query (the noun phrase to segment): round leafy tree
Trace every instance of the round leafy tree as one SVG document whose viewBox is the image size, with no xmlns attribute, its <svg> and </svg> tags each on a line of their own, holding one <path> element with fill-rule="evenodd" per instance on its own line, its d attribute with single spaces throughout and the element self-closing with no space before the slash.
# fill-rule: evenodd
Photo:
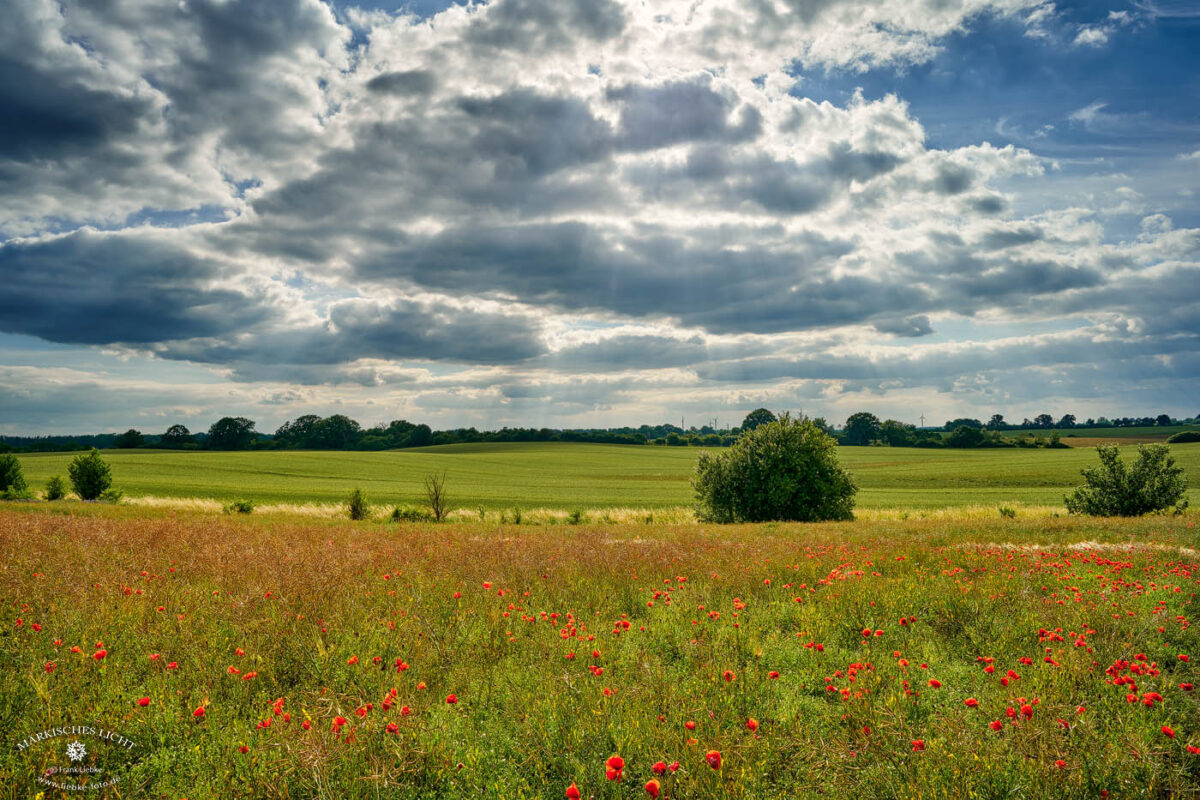
<svg viewBox="0 0 1200 800">
<path fill-rule="evenodd" d="M 27 487 L 19 460 L 16 456 L 10 453 L 2 453 L 0 457 L 0 494 L 11 490 L 14 494 L 23 492 Z"/>
<path fill-rule="evenodd" d="M 761 425 L 770 423 L 776 420 L 775 414 L 765 408 L 759 408 L 750 412 L 744 419 L 741 426 L 742 431 L 748 431 L 753 430 Z"/>
<path fill-rule="evenodd" d="M 852 518 L 853 501 L 857 488 L 849 475 L 838 463 L 836 441 L 806 417 L 793 418 L 785 412 L 777 419 L 746 432 L 726 451 L 701 453 L 693 480 L 702 519 L 723 523 L 779 520 L 798 521 L 846 520 Z"/>
<path fill-rule="evenodd" d="M 1187 506 L 1186 494 L 1187 482 L 1184 468 L 1177 466 L 1166 445 L 1139 446 L 1137 460 L 1129 467 L 1122 461 L 1117 446 L 1101 446 L 1097 448 L 1100 465 L 1082 470 L 1085 483 L 1064 499 L 1069 513 L 1099 516 L 1138 516 L 1171 508 L 1181 511 Z"/>
<path fill-rule="evenodd" d="M 109 466 L 101 457 L 98 450 L 93 448 L 86 453 L 78 455 L 68 466 L 68 474 L 75 493 L 83 500 L 90 501 L 98 498 L 111 487 L 111 471 Z"/>
</svg>

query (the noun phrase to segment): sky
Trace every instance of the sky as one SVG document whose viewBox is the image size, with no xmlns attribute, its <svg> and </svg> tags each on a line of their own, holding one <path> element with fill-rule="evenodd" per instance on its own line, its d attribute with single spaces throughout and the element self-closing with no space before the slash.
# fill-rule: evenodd
<svg viewBox="0 0 1200 800">
<path fill-rule="evenodd" d="M 403 418 L 437 427 L 602 427 L 668 422 L 730 426 L 758 406 L 824 416 L 836 424 L 860 409 L 913 423 L 971 416 L 1200 415 L 1200 6 L 1189 0 L 513 0 L 345 4 L 308 0 L 14 0 L 0 29 L 0 434 L 160 431 L 178 422 L 200 431 L 225 414 L 251 417 L 263 432 L 304 413 L 344 413 L 367 425 Z"/>
</svg>

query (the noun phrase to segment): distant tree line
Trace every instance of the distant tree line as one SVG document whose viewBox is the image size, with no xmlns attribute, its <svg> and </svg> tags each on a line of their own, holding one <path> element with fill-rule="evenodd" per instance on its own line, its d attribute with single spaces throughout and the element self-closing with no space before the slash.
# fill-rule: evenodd
<svg viewBox="0 0 1200 800">
<path fill-rule="evenodd" d="M 244 417 L 222 417 L 205 432 L 192 432 L 182 424 L 173 424 L 161 434 L 147 434 L 131 428 L 123 433 L 73 436 L 0 436 L 0 452 L 33 452 L 147 448 L 191 450 L 255 450 L 288 449 L 376 451 L 461 443 L 562 441 L 636 445 L 726 447 L 733 445 L 742 433 L 777 419 L 774 413 L 762 407 L 749 413 L 739 427 L 719 429 L 711 425 L 686 428 L 670 424 L 599 429 L 504 428 L 485 432 L 472 427 L 435 431 L 425 424 L 396 420 L 365 428 L 346 415 L 304 415 L 284 423 L 273 433 L 258 432 L 255 421 Z M 840 445 L 911 447 L 1061 447 L 1059 431 L 1114 427 L 1161 427 L 1200 422 L 1200 417 L 1178 421 L 1165 414 L 1151 417 L 1096 418 L 1080 422 L 1070 413 L 1056 420 L 1049 414 L 1040 414 L 1019 424 L 1009 424 L 1000 413 L 985 422 L 970 417 L 947 421 L 941 428 L 922 428 L 892 419 L 881 420 L 869 411 L 852 414 L 842 429 L 836 429 L 820 417 L 810 420 L 816 427 L 834 437 Z M 1021 439 L 1001 434 L 1008 431 L 1048 431 L 1050 436 Z"/>
</svg>

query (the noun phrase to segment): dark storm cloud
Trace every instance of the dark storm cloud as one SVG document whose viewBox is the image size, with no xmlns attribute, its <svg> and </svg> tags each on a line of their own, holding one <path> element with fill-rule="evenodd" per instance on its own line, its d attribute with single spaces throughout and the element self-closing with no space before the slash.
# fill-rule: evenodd
<svg viewBox="0 0 1200 800">
<path fill-rule="evenodd" d="M 0 293 L 0 331 L 34 335 L 50 341 L 77 344 L 148 344 L 166 340 L 213 336 L 237 331 L 272 317 L 276 312 L 259 297 L 209 285 L 229 273 L 221 265 L 197 256 L 166 238 L 144 235 L 113 235 L 84 230 L 45 241 L 10 241 L 0 246 L 0 272 L 6 285 Z"/>
<path fill-rule="evenodd" d="M 907 317 L 890 317 L 875 321 L 872 326 L 879 332 L 891 334 L 898 337 L 915 338 L 930 335 L 933 331 L 928 315 L 915 315 Z"/>
<path fill-rule="evenodd" d="M 383 73 L 371 79 L 366 85 L 369 91 L 377 93 L 401 96 L 422 95 L 427 95 L 433 92 L 437 84 L 436 75 L 430 70 L 417 69 L 411 70 Z"/>
<path fill-rule="evenodd" d="M 0 126 L 0 165 L 6 160 L 59 159 L 104 148 L 116 140 L 135 131 L 143 117 L 151 111 L 146 101 L 88 87 L 70 77 L 56 75 L 0 56 L 0 117 L 5 120 Z"/>
<path fill-rule="evenodd" d="M 611 133 L 609 125 L 593 116 L 585 103 L 573 98 L 547 97 L 527 89 L 518 89 L 490 98 L 460 98 L 457 105 L 475 124 L 469 147 L 472 152 L 493 162 L 501 179 L 525 176 L 537 178 L 563 168 L 596 160 L 609 152 Z"/>
<path fill-rule="evenodd" d="M 412 239 L 376 258 L 363 260 L 355 266 L 360 278 L 402 285 L 409 282 L 446 292 L 468 286 L 475 292 L 504 294 L 568 309 L 608 310 L 632 316 L 676 316 L 685 323 L 720 332 L 796 330 L 862 320 L 890 304 L 912 302 L 923 297 L 922 291 L 857 277 L 834 278 L 825 276 L 823 266 L 852 248 L 848 243 L 809 234 L 760 245 L 721 246 L 695 231 L 689 236 L 650 229 L 639 236 L 615 233 L 578 222 L 490 227 L 449 228 L 435 235 Z"/>
<path fill-rule="evenodd" d="M 424 302 L 397 300 L 389 304 L 355 300 L 336 302 L 330 307 L 327 320 L 315 325 L 264 330 L 248 336 L 175 343 L 162 351 L 163 357 L 215 364 L 264 365 L 273 370 L 284 364 L 305 366 L 345 364 L 363 359 L 429 360 L 491 364 L 519 362 L 541 354 L 545 348 L 540 338 L 540 324 L 526 317 L 458 308 Z"/>
<path fill-rule="evenodd" d="M 711 78 L 706 75 L 683 81 L 671 82 L 656 86 L 630 85 L 609 89 L 607 98 L 621 105 L 618 138 L 621 148 L 635 151 L 655 149 L 683 142 L 698 141 L 722 141 L 734 143 L 756 138 L 762 131 L 761 113 L 751 105 L 743 105 L 734 120 L 732 100 L 711 88 Z"/>
<path fill-rule="evenodd" d="M 617 37 L 627 24 L 624 7 L 612 0 L 494 0 L 474 17 L 465 37 L 466 42 L 478 48 L 534 52 L 561 50 L 572 46 L 580 39 L 601 42 Z"/>
</svg>

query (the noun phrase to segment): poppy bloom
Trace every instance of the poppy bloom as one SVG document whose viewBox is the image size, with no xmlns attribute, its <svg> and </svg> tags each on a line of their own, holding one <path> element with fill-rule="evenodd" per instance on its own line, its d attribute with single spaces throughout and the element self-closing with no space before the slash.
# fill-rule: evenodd
<svg viewBox="0 0 1200 800">
<path fill-rule="evenodd" d="M 459 700 L 455 694 L 451 694 L 446 697 L 446 703 L 452 705 L 456 704 Z"/>
<path fill-rule="evenodd" d="M 238 749 L 240 753 L 245 754 L 249 752 L 249 750 L 248 746 L 242 745 L 238 747 Z"/>
<path fill-rule="evenodd" d="M 715 750 L 708 750 L 705 755 L 705 759 L 710 767 L 715 770 L 719 769 L 722 762 L 722 758 L 720 752 Z"/>
<path fill-rule="evenodd" d="M 1161 729 L 1163 734 L 1170 738 L 1174 738 L 1175 732 L 1171 727 L 1167 725 L 1163 725 Z"/>
<path fill-rule="evenodd" d="M 565 796 L 568 800 L 580 800 L 581 796 L 581 792 L 573 781 L 566 791 Z"/>
<path fill-rule="evenodd" d="M 389 723 L 386 727 L 386 732 L 392 734 L 398 733 L 399 728 L 398 724 L 394 723 Z"/>
<path fill-rule="evenodd" d="M 311 721 L 305 719 L 301 725 L 302 729 L 307 731 L 311 729 Z"/>
<path fill-rule="evenodd" d="M 98 661 L 103 660 L 106 656 L 108 652 L 104 649 L 99 649 L 93 654 L 93 658 Z"/>
<path fill-rule="evenodd" d="M 150 703 L 150 697 L 143 697 L 137 700 L 137 705 L 141 707 L 147 707 Z"/>
<path fill-rule="evenodd" d="M 684 723 L 686 729 L 690 731 L 696 729 L 696 722 L 692 720 L 689 720 Z"/>
<path fill-rule="evenodd" d="M 606 778 L 610 781 L 617 780 L 621 780 L 625 763 L 622 757 L 618 755 L 613 755 L 607 759 L 605 763 L 606 769 Z"/>
<path fill-rule="evenodd" d="M 749 718 L 746 723 L 746 727 L 751 731 L 757 731 L 759 727 L 759 723 L 753 718 Z"/>
<path fill-rule="evenodd" d="M 922 752 L 925 748 L 925 744 L 924 740 L 921 740 L 912 740 L 912 752 Z"/>
<path fill-rule="evenodd" d="M 651 768 L 653 772 L 657 775 L 661 775 L 665 773 L 668 768 L 665 762 L 659 761 L 654 764 Z"/>
<path fill-rule="evenodd" d="M 936 679 L 930 679 L 927 684 L 932 688 L 940 688 L 942 685 L 940 681 Z"/>
<path fill-rule="evenodd" d="M 780 678 L 780 673 L 777 671 L 770 671 L 768 677 L 773 680 Z"/>
<path fill-rule="evenodd" d="M 660 791 L 660 782 L 656 779 L 652 779 L 647 781 L 644 787 L 647 794 L 652 798 L 658 798 Z"/>
<path fill-rule="evenodd" d="M 734 680 L 736 676 L 731 670 L 727 670 L 723 672 L 723 677 L 726 682 L 730 682 Z"/>
<path fill-rule="evenodd" d="M 1059 759 L 1054 762 L 1056 768 L 1062 769 L 1066 768 L 1067 764 L 1064 760 Z"/>
<path fill-rule="evenodd" d="M 996 720 L 991 722 L 989 727 L 994 731 L 999 731 L 1003 729 L 1003 724 L 1000 720 Z"/>
<path fill-rule="evenodd" d="M 331 729 L 334 733 L 338 731 L 347 724 L 347 720 L 341 716 L 336 716 L 332 723 Z"/>
<path fill-rule="evenodd" d="M 193 717 L 198 718 L 204 718 L 206 714 L 206 709 L 202 706 L 196 708 L 193 712 Z"/>
<path fill-rule="evenodd" d="M 1195 746 L 1191 745 L 1187 745 L 1187 751 L 1191 754 L 1196 755 L 1200 755 L 1200 747 Z"/>
<path fill-rule="evenodd" d="M 979 704 L 977 699 L 973 698 L 967 698 L 964 702 L 965 705 L 970 708 L 977 708 Z"/>
</svg>

